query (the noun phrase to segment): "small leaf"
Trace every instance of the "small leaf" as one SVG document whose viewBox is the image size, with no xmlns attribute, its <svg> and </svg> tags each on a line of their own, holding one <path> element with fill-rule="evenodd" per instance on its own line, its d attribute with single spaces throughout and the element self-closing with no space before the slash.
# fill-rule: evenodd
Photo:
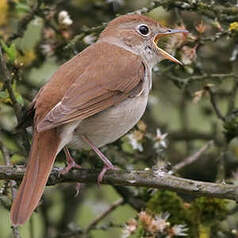
<svg viewBox="0 0 238 238">
<path fill-rule="evenodd" d="M 14 43 L 11 44 L 9 48 L 5 43 L 3 43 L 5 42 L 1 40 L 1 43 L 2 47 L 6 53 L 8 57 L 10 62 L 13 63 L 14 63 L 15 60 L 17 56 L 17 52 L 16 47 Z"/>
<path fill-rule="evenodd" d="M 13 91 L 16 99 L 19 104 L 23 106 L 24 105 L 24 101 L 20 93 L 17 91 L 16 82 L 14 82 L 12 86 Z"/>
<path fill-rule="evenodd" d="M 30 11 L 31 9 L 26 3 L 18 2 L 16 3 L 16 7 L 15 7 L 18 13 L 26 13 Z"/>
<path fill-rule="evenodd" d="M 5 90 L 6 91 L 1 91 L 0 94 L 0 102 L 6 104 L 12 103 L 11 102 L 11 100 L 7 91 Z"/>
<path fill-rule="evenodd" d="M 6 91 L 2 91 L 1 93 L 0 91 L 0 99 L 6 99 L 4 98 L 8 97 L 8 93 Z"/>
<path fill-rule="evenodd" d="M 15 94 L 16 99 L 19 104 L 23 106 L 24 105 L 24 101 L 21 95 L 17 92 Z"/>
<path fill-rule="evenodd" d="M 16 60 L 17 52 L 15 44 L 12 43 L 10 47 L 9 46 L 9 50 L 8 55 L 11 62 L 14 62 L 15 58 Z"/>
</svg>

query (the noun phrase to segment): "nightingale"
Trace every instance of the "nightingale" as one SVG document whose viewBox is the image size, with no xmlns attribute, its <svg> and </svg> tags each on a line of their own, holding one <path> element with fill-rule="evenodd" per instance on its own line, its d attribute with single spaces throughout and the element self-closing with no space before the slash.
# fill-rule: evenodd
<svg viewBox="0 0 238 238">
<path fill-rule="evenodd" d="M 57 154 L 64 148 L 68 165 L 61 173 L 66 173 L 73 167 L 79 167 L 70 155 L 66 145 L 78 149 L 93 149 L 105 165 L 97 178 L 100 183 L 106 171 L 114 168 L 112 164 L 98 148 L 116 140 L 129 131 L 138 121 L 144 113 L 152 83 L 152 67 L 162 60 L 167 59 L 182 64 L 175 58 L 156 45 L 162 37 L 177 33 L 186 33 L 186 30 L 176 30 L 163 27 L 156 21 L 148 17 L 140 15 L 125 15 L 116 18 L 110 22 L 100 35 L 97 42 L 88 47 L 59 68 L 37 94 L 30 106 L 29 115 L 34 115 L 33 132 L 33 139 L 26 171 L 16 196 L 11 207 L 10 218 L 13 225 L 24 224 L 37 206 L 42 195 Z"/>
</svg>

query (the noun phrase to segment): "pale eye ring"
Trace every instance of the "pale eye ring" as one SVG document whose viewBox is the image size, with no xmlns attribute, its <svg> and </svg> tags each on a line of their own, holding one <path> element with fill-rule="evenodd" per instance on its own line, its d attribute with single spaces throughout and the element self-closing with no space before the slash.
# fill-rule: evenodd
<svg viewBox="0 0 238 238">
<path fill-rule="evenodd" d="M 142 24 L 137 27 L 137 31 L 142 35 L 144 36 L 148 36 L 150 33 L 149 27 L 145 24 Z"/>
</svg>

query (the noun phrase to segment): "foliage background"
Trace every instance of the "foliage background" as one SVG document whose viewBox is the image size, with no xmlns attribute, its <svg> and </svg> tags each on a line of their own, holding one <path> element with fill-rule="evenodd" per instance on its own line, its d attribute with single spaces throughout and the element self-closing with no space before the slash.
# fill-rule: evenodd
<svg viewBox="0 0 238 238">
<path fill-rule="evenodd" d="M 0 33 L 1 45 L 9 74 L 7 78 L 3 71 L 0 76 L 0 165 L 6 165 L 8 160 L 13 164 L 24 164 L 30 147 L 26 138 L 31 139 L 31 129 L 16 131 L 15 127 L 22 117 L 22 113 L 40 88 L 60 65 L 95 41 L 100 31 L 104 28 L 106 23 L 118 15 L 134 12 L 146 14 L 171 27 L 185 27 L 190 33 L 186 36 L 177 36 L 169 39 L 164 47 L 184 63 L 183 67 L 164 60 L 153 71 L 153 88 L 147 110 L 140 123 L 126 136 L 102 149 L 115 165 L 124 169 L 141 169 L 148 168 L 156 170 L 173 171 L 179 176 L 202 181 L 236 183 L 238 159 L 238 143 L 237 98 L 238 78 L 237 74 L 238 36 L 238 7 L 236 1 L 187 0 L 183 1 L 160 0 L 156 1 L 142 0 L 71 0 L 67 1 L 59 0 L 52 1 L 42 0 L 0 0 Z M 120 187 L 83 184 L 78 197 L 74 197 L 74 188 L 72 184 L 62 184 L 47 188 L 40 206 L 29 222 L 17 231 L 12 230 L 9 219 L 9 209 L 11 201 L 11 188 L 17 186 L 10 182 L 2 180 L 0 184 L 0 237 L 149 237 L 175 237 L 175 225 L 185 224 L 187 229 L 180 225 L 178 234 L 186 233 L 190 237 L 238 237 L 238 211 L 234 201 L 221 199 L 190 196 L 184 194 L 152 189 Z M 102 167 L 92 152 L 72 151 L 73 155 L 83 167 Z M 200 155 L 191 163 L 179 164 L 197 151 Z M 104 214 L 109 207 L 109 215 L 92 224 L 98 214 Z M 64 167 L 64 155 L 60 154 L 55 166 Z M 59 20 L 59 13 L 66 10 L 69 14 L 66 21 Z M 158 224 L 164 224 L 165 228 L 158 228 Z"/>
</svg>

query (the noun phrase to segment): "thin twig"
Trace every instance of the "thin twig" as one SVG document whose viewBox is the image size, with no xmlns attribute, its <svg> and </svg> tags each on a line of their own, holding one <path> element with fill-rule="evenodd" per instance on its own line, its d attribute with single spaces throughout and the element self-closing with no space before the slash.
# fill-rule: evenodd
<svg viewBox="0 0 238 238">
<path fill-rule="evenodd" d="M 96 227 L 97 224 L 113 211 L 119 206 L 123 204 L 124 203 L 124 199 L 122 198 L 116 201 L 107 209 L 101 214 L 94 219 L 96 220 L 94 220 L 89 224 L 85 230 L 85 233 L 87 233 L 95 227 Z"/>
<path fill-rule="evenodd" d="M 222 114 L 220 110 L 217 105 L 215 98 L 215 95 L 210 87 L 206 87 L 207 92 L 209 92 L 210 97 L 210 101 L 216 114 L 218 118 L 224 122 L 225 120 L 225 118 Z"/>
<path fill-rule="evenodd" d="M 211 74 L 193 75 L 186 78 L 181 78 L 172 74 L 172 73 L 165 72 L 167 77 L 168 77 L 176 83 L 180 85 L 185 87 L 189 85 L 192 82 L 204 81 L 205 79 L 214 80 L 222 80 L 227 78 L 231 78 L 238 79 L 238 75 L 234 74 L 235 73 L 219 74 Z M 159 71 L 158 73 L 160 73 Z"/>
<path fill-rule="evenodd" d="M 21 37 L 23 36 L 26 29 L 28 25 L 35 17 L 40 11 L 41 3 L 43 2 L 40 0 L 38 0 L 35 5 L 36 6 L 33 6 L 31 11 L 24 17 L 19 21 L 17 27 L 17 31 L 11 36 L 10 36 L 8 40 L 11 41 L 15 40 L 16 38 Z"/>
<path fill-rule="evenodd" d="M 227 22 L 231 22 L 238 21 L 238 8 L 233 7 L 229 7 L 219 4 L 212 3 L 212 1 L 207 2 L 196 0 L 185 0 L 181 1 L 169 0 L 154 0 L 153 3 L 154 3 L 154 7 L 163 6 L 164 8 L 171 9 L 178 8 L 179 10 L 192 11 L 196 12 L 197 14 L 206 16 L 212 19 L 216 18 L 220 21 Z"/>
<path fill-rule="evenodd" d="M 202 157 L 201 156 L 209 147 L 213 145 L 213 141 L 209 141 L 208 143 L 204 145 L 201 149 L 194 154 L 186 158 L 181 162 L 177 164 L 173 167 L 173 172 L 175 172 L 182 169 L 183 168 L 198 160 L 198 159 Z"/>
</svg>

